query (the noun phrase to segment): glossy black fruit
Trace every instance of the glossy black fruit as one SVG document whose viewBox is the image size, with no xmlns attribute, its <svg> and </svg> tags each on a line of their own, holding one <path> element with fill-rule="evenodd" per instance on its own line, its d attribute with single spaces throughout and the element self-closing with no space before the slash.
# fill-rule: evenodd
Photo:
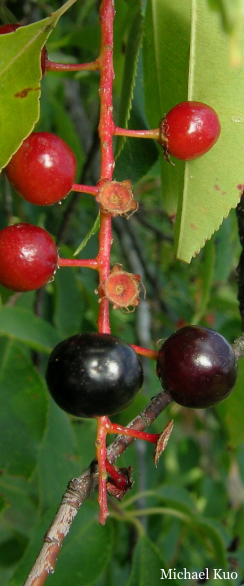
<svg viewBox="0 0 244 586">
<path fill-rule="evenodd" d="M 237 376 L 237 361 L 232 347 L 224 337 L 211 329 L 195 326 L 185 326 L 177 331 L 166 340 L 159 351 L 156 371 L 165 391 L 169 392 L 173 400 L 183 406 L 194 408 L 204 408 L 212 406 L 224 399 L 229 395 L 235 384 Z"/>
<path fill-rule="evenodd" d="M 131 346 L 121 339 L 110 334 L 92 333 L 84 333 L 75 335 L 59 343 L 53 350 L 49 358 L 46 375 L 47 386 L 55 402 L 65 411 L 76 416 L 87 417 L 111 415 L 125 409 L 131 402 L 143 383 L 143 372 L 141 363 L 136 353 Z"/>
</svg>

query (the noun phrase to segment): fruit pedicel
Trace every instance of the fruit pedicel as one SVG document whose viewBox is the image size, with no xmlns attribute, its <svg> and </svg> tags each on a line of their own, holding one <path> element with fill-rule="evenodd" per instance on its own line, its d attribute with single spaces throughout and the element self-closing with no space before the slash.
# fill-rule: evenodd
<svg viewBox="0 0 244 586">
<path fill-rule="evenodd" d="M 49 392 L 58 405 L 67 412 L 78 417 L 95 417 L 97 421 L 96 455 L 99 478 L 100 523 L 104 525 L 108 513 L 106 491 L 120 499 L 132 485 L 129 472 L 114 466 L 109 459 L 106 444 L 106 435 L 118 433 L 128 437 L 144 439 L 155 445 L 155 464 L 166 445 L 173 425 L 168 424 L 162 434 L 151 434 L 143 431 L 159 413 L 156 409 L 150 420 L 143 421 L 140 429 L 119 426 L 108 418 L 124 409 L 131 403 L 143 384 L 143 371 L 139 355 L 156 360 L 156 373 L 163 386 L 164 408 L 173 400 L 186 407 L 201 408 L 212 406 L 228 396 L 234 386 L 237 375 L 237 363 L 233 349 L 222 336 L 210 329 L 192 326 L 183 327 L 165 341 L 158 351 L 131 345 L 111 333 L 109 315 L 110 301 L 116 307 L 135 307 L 139 302 L 140 275 L 131 275 L 119 265 L 115 275 L 110 263 L 112 240 L 111 225 L 114 216 L 137 212 L 137 204 L 133 198 L 130 181 L 116 182 L 113 178 L 115 163 L 113 149 L 114 136 L 136 137 L 156 140 L 162 148 L 167 163 L 171 156 L 184 160 L 192 159 L 203 155 L 215 145 L 220 133 L 220 121 L 212 107 L 197 101 L 186 101 L 173 107 L 163 118 L 155 130 L 128 130 L 116 126 L 113 119 L 113 33 L 114 6 L 112 0 L 102 0 L 100 10 L 101 36 L 101 51 L 95 62 L 80 65 L 56 64 L 49 61 L 45 47 L 40 55 L 42 76 L 50 71 L 100 70 L 100 110 L 99 133 L 101 153 L 100 178 L 96 186 L 75 184 L 76 166 L 75 157 L 69 146 L 54 134 L 46 132 L 33 132 L 23 142 L 6 167 L 6 174 L 12 186 L 21 197 L 35 205 L 51 205 L 68 196 L 71 191 L 84 192 L 96 198 L 100 207 L 99 249 L 96 259 L 61 259 L 51 236 L 43 229 L 23 223 L 7 227 L 0 231 L 0 283 L 11 290 L 22 292 L 36 289 L 46 284 L 53 276 L 59 266 L 87 267 L 97 271 L 99 302 L 98 307 L 97 332 L 83 332 L 64 340 L 53 349 L 48 361 L 46 379 Z M 0 34 L 17 34 L 18 25 L 4 25 L 0 30 Z M 28 248 L 29 254 L 22 254 Z"/>
</svg>

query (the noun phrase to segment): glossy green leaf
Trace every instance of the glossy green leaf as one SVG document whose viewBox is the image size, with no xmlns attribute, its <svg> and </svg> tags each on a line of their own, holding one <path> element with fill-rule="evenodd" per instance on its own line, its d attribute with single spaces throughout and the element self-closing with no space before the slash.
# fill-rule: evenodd
<svg viewBox="0 0 244 586">
<path fill-rule="evenodd" d="M 145 19 L 145 36 L 143 46 L 144 78 L 145 87 L 146 109 L 148 119 L 151 126 L 153 127 L 157 126 L 159 121 L 164 115 L 174 104 L 187 97 L 187 83 L 189 54 L 190 30 L 191 0 L 187 0 L 183 2 L 180 0 L 164 0 L 162 9 L 162 0 L 148 0 L 147 5 Z"/>
<path fill-rule="evenodd" d="M 43 381 L 27 355 L 13 341 L 0 338 L 0 393 L 1 399 L 0 422 L 0 469 L 12 475 L 19 475 L 29 478 L 36 467 L 38 451 L 42 442 L 46 427 L 47 407 L 47 399 L 45 386 Z"/>
<path fill-rule="evenodd" d="M 176 229 L 176 242 L 175 249 L 177 257 L 187 262 L 192 258 L 219 227 L 231 208 L 237 205 L 242 187 L 244 175 L 243 170 L 244 108 L 242 96 L 244 88 L 244 62 L 238 67 L 234 67 L 230 61 L 228 37 L 222 28 L 219 15 L 211 10 L 205 0 L 194 0 L 192 7 L 192 34 L 188 99 L 201 101 L 211 105 L 218 113 L 222 128 L 220 137 L 217 143 L 210 152 L 198 159 L 186 163 L 184 177 L 184 189 L 181 195 L 177 216 Z M 242 43 L 244 39 L 244 29 L 242 35 Z"/>
<path fill-rule="evenodd" d="M 15 340 L 23 343 L 27 346 L 37 351 L 41 352 L 50 353 L 52 347 L 58 343 L 61 339 L 61 337 L 50 323 L 35 315 L 32 311 L 22 308 L 14 306 L 13 307 L 5 306 L 0 309 L 0 336 L 7 336 Z"/>
<path fill-rule="evenodd" d="M 0 36 L 0 99 L 1 103 L 0 124 L 0 170 L 4 167 L 25 138 L 30 134 L 39 117 L 39 107 L 41 72 L 40 59 L 41 50 L 62 14 L 77 0 L 68 0 L 61 8 L 42 21 L 27 26 L 21 27 L 14 32 Z"/>
</svg>

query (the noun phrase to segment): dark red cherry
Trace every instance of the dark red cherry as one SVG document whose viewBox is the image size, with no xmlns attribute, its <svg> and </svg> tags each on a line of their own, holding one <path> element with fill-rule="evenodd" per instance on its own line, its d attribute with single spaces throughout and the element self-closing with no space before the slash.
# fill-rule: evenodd
<svg viewBox="0 0 244 586">
<path fill-rule="evenodd" d="M 27 201 L 36 205 L 50 205 L 63 199 L 71 190 L 75 179 L 76 169 L 76 161 L 75 156 L 69 146 L 60 138 L 54 134 L 47 132 L 34 132 L 23 141 L 19 149 L 12 157 L 6 168 L 6 174 L 12 186 L 16 191 L 20 195 Z"/>
<path fill-rule="evenodd" d="M 47 283 L 53 275 L 56 270 L 58 263 L 58 255 L 56 246 L 49 233 L 39 227 L 25 223 L 18 223 L 5 228 L 0 231 L 0 284 L 13 291 L 22 292 L 38 289 Z"/>
<path fill-rule="evenodd" d="M 167 339 L 159 350 L 156 371 L 165 391 L 169 392 L 174 401 L 185 407 L 202 408 L 213 406 L 227 397 L 231 392 L 235 384 L 237 376 L 237 361 L 232 347 L 222 335 L 208 328 L 197 326 L 184 326 Z"/>
<path fill-rule="evenodd" d="M 124 409 L 130 404 L 143 383 L 143 372 L 141 362 L 132 347 L 123 340 L 110 334 L 94 333 L 84 333 L 75 335 L 63 341 L 56 346 L 49 357 L 46 374 L 47 386 L 55 402 L 65 411 L 78 417 L 89 417 L 116 414 Z"/>
<path fill-rule="evenodd" d="M 21 26 L 20 24 L 6 24 L 1 26 L 0 27 L 0 34 L 7 34 L 13 32 Z"/>
<path fill-rule="evenodd" d="M 162 146 L 165 153 L 165 159 L 170 155 L 182 160 L 189 160 L 197 158 L 203 155 L 213 147 L 219 137 L 221 129 L 218 116 L 213 108 L 201 102 L 191 101 L 185 101 L 173 107 L 163 119 L 160 124 L 161 138 L 159 142 Z"/>
</svg>

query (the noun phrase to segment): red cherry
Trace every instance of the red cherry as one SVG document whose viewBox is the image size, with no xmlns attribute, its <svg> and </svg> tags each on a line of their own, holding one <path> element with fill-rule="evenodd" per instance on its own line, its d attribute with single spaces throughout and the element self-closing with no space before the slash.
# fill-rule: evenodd
<svg viewBox="0 0 244 586">
<path fill-rule="evenodd" d="M 17 24 L 6 24 L 1 26 L 0 27 L 0 34 L 7 34 L 13 32 L 17 29 L 21 27 L 23 25 Z M 47 52 L 45 45 L 42 49 L 41 54 L 41 66 L 42 76 L 44 76 L 46 71 L 46 68 Z"/>
<path fill-rule="evenodd" d="M 1 26 L 0 27 L 0 34 L 7 34 L 13 32 L 21 26 L 20 24 L 6 24 Z"/>
<path fill-rule="evenodd" d="M 0 284 L 13 291 L 24 292 L 40 288 L 48 282 L 56 270 L 58 263 L 58 255 L 56 245 L 48 232 L 41 228 L 25 223 L 19 223 L 5 228 L 0 231 Z"/>
<path fill-rule="evenodd" d="M 170 155 L 182 160 L 189 160 L 197 158 L 203 155 L 214 146 L 220 134 L 221 128 L 218 116 L 212 107 L 200 102 L 190 101 L 185 101 L 173 107 L 163 119 L 160 124 L 161 138 L 160 143 L 163 147 L 166 159 Z"/>
<path fill-rule="evenodd" d="M 18 150 L 12 157 L 6 168 L 6 172 L 9 180 L 13 188 L 26 200 L 37 205 L 49 205 L 59 201 L 65 197 L 71 190 L 75 179 L 76 169 L 76 159 L 70 147 L 59 137 L 49 132 L 35 132 L 26 138 Z"/>
</svg>

